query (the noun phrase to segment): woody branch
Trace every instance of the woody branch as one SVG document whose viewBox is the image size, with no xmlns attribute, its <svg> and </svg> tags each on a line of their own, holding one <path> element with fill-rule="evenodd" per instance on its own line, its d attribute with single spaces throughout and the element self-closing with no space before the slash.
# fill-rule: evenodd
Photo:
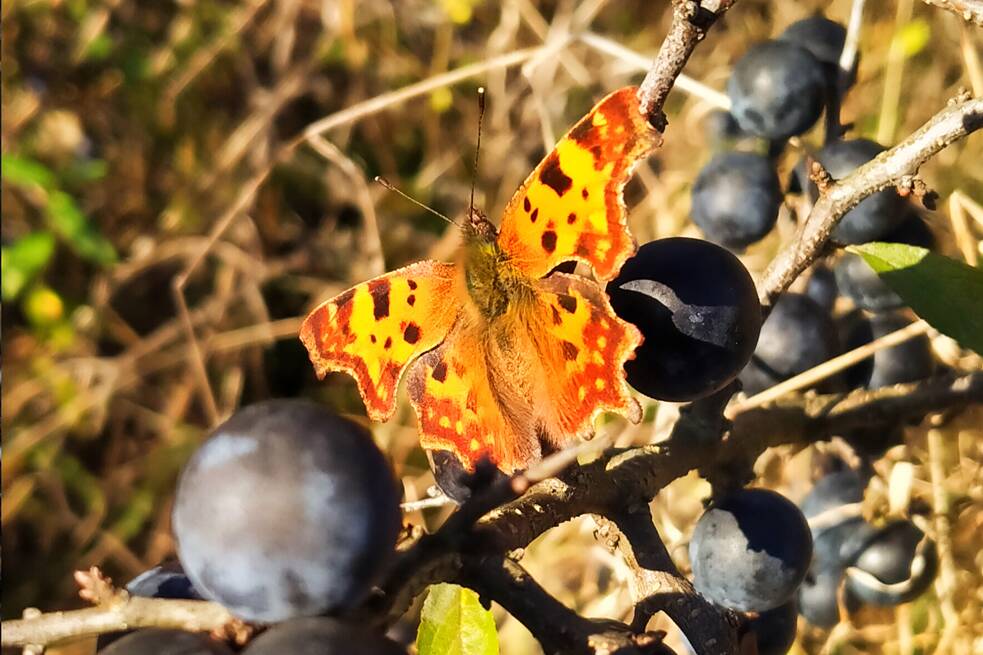
<svg viewBox="0 0 983 655">
<path fill-rule="evenodd" d="M 548 529 L 586 513 L 611 518 L 635 553 L 628 561 L 637 578 L 638 593 L 633 630 L 642 630 L 644 618 L 660 610 L 675 618 L 699 653 L 737 653 L 738 627 L 730 614 L 705 602 L 659 550 L 657 534 L 640 529 L 646 520 L 651 523 L 647 505 L 666 484 L 698 468 L 705 477 L 727 479 L 750 474 L 752 463 L 768 448 L 790 444 L 805 444 L 824 440 L 851 428 L 881 422 L 887 418 L 898 419 L 983 403 L 983 374 L 975 373 L 951 379 L 938 379 L 870 391 L 861 389 L 846 395 L 791 396 L 765 408 L 752 409 L 737 415 L 729 427 L 722 421 L 707 421 L 703 407 L 716 405 L 717 411 L 730 392 L 684 411 L 666 443 L 623 450 L 612 450 L 592 463 L 573 467 L 558 476 L 535 485 L 523 496 L 492 511 L 470 529 L 462 550 L 452 554 L 438 550 L 426 552 L 434 543 L 420 542 L 407 555 L 422 561 L 443 561 L 443 576 L 466 585 L 482 585 L 471 559 L 473 553 L 498 552 L 519 552 Z M 409 579 L 389 579 L 383 588 L 396 592 L 406 584 L 419 589 L 434 581 L 414 576 Z M 545 633 L 537 632 L 535 623 L 527 626 L 547 646 L 555 626 L 552 622 Z M 588 639 L 573 649 L 567 642 L 564 652 L 594 653 Z M 488 595 L 507 607 L 518 600 Z M 390 607 L 392 620 L 406 608 Z M 458 564 L 445 568 L 454 559 Z"/>
</svg>

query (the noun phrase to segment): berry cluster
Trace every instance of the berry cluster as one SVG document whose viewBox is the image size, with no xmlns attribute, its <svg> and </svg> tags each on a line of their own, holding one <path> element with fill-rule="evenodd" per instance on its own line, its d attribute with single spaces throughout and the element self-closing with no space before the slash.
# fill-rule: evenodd
<svg viewBox="0 0 983 655">
<path fill-rule="evenodd" d="M 859 515 L 859 505 L 862 501 L 866 483 L 861 475 L 850 468 L 825 475 L 801 502 L 802 513 L 808 518 L 814 542 L 813 558 L 808 574 L 799 591 L 799 611 L 811 624 L 828 628 L 840 620 L 841 613 L 856 611 L 862 605 L 891 606 L 910 601 L 925 591 L 934 578 L 938 562 L 934 543 L 909 519 L 895 519 L 875 528 Z"/>
<path fill-rule="evenodd" d="M 837 119 L 841 96 L 853 84 L 856 68 L 844 74 L 838 66 L 846 35 L 843 26 L 819 15 L 791 24 L 778 38 L 752 46 L 735 64 L 726 88 L 732 108 L 709 115 L 705 129 L 716 154 L 700 172 L 692 189 L 692 219 L 708 239 L 733 249 L 743 249 L 763 239 L 776 224 L 784 193 L 776 171 L 776 162 L 789 138 L 805 134 L 817 123 L 825 107 L 834 120 L 827 120 L 826 145 L 799 161 L 786 191 L 808 194 L 813 201 L 819 196 L 816 184 L 810 178 L 807 162 L 811 159 L 821 164 L 833 179 L 840 179 L 878 155 L 885 147 L 864 138 L 843 139 Z M 832 238 L 841 245 L 879 240 L 901 240 L 904 234 L 893 234 L 915 215 L 906 202 L 892 189 L 885 189 L 866 198 L 843 217 Z"/>
<path fill-rule="evenodd" d="M 835 180 L 844 177 L 885 151 L 883 146 L 867 139 L 841 137 L 837 112 L 840 100 L 854 81 L 856 68 L 841 72 L 840 59 L 846 36 L 844 27 L 819 15 L 791 24 L 778 38 L 752 47 L 736 63 L 727 87 L 732 110 L 710 115 L 708 135 L 717 153 L 701 171 L 692 189 L 692 217 L 707 239 L 739 251 L 762 239 L 775 226 L 784 195 L 775 167 L 788 139 L 812 129 L 825 108 L 834 115 L 827 123 L 826 145 L 802 159 L 795 168 L 786 192 L 805 195 L 805 206 L 819 198 L 819 190 L 809 174 L 807 162 L 814 160 Z M 739 374 L 745 392 L 750 396 L 906 325 L 910 320 L 903 314 L 889 312 L 905 309 L 903 301 L 858 255 L 843 251 L 816 265 L 800 293 L 784 294 L 764 323 L 750 363 Z M 934 249 L 936 239 L 920 213 L 891 187 L 870 195 L 844 215 L 831 237 L 840 246 L 879 240 Z M 883 351 L 841 375 L 825 379 L 819 391 L 837 391 L 849 388 L 875 388 L 927 378 L 935 369 L 928 339 L 920 337 Z"/>
</svg>

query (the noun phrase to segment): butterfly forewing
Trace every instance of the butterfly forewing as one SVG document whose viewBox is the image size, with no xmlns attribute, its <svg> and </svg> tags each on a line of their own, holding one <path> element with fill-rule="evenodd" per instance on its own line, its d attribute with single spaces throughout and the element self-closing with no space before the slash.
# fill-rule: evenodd
<svg viewBox="0 0 983 655">
<path fill-rule="evenodd" d="M 398 382 L 405 368 L 413 359 L 442 342 L 453 324 L 462 304 L 455 297 L 455 265 L 424 261 L 397 270 L 356 286 L 321 304 L 304 321 L 299 335 L 320 378 L 330 371 L 345 371 L 355 378 L 370 417 L 375 420 L 387 420 L 395 409 Z"/>
<path fill-rule="evenodd" d="M 579 260 L 590 265 L 599 279 L 606 280 L 614 277 L 626 259 L 633 253 L 635 245 L 628 230 L 622 191 L 635 166 L 659 144 L 660 134 L 640 115 L 636 87 L 626 87 L 605 97 L 559 141 L 555 149 L 539 165 L 518 190 L 505 209 L 498 239 L 499 244 L 515 265 L 532 278 L 542 277 L 562 261 Z"/>
</svg>

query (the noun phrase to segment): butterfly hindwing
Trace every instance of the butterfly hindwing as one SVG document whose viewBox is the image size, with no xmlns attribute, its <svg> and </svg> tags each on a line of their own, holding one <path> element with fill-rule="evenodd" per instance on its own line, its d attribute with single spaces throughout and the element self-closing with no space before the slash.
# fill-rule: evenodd
<svg viewBox="0 0 983 655">
<path fill-rule="evenodd" d="M 407 388 L 417 416 L 421 444 L 425 449 L 451 451 L 469 471 L 481 458 L 488 458 L 507 474 L 540 457 L 540 448 L 533 429 L 532 410 L 527 396 L 516 391 L 530 379 L 517 370 L 508 380 L 501 373 L 502 357 L 489 352 L 490 341 L 480 328 L 464 321 L 457 324 L 443 344 L 419 358 L 410 368 L 407 375 Z"/>
<path fill-rule="evenodd" d="M 470 470 L 483 457 L 488 457 L 506 474 L 527 466 L 545 452 L 567 446 L 574 437 L 590 435 L 595 416 L 602 411 L 619 411 L 634 421 L 641 419 L 638 404 L 630 397 L 622 367 L 642 339 L 636 328 L 615 316 L 602 290 L 592 280 L 556 273 L 536 283 L 533 293 L 490 326 L 461 319 L 441 345 L 419 358 L 407 371 L 408 391 L 417 415 L 421 441 L 424 448 L 450 451 Z"/>
<path fill-rule="evenodd" d="M 527 320 L 532 341 L 542 367 L 540 398 L 541 406 L 536 408 L 536 415 L 556 447 L 564 447 L 566 439 L 575 435 L 586 436 L 592 434 L 594 417 L 602 411 L 618 411 L 635 423 L 641 419 L 640 407 L 630 394 L 623 369 L 624 363 L 632 357 L 642 338 L 637 328 L 616 316 L 604 292 L 596 283 L 578 276 L 555 273 L 537 283 L 537 315 Z"/>
<path fill-rule="evenodd" d="M 498 242 L 515 265 L 532 278 L 542 277 L 562 261 L 577 260 L 589 264 L 599 279 L 606 280 L 614 277 L 636 247 L 628 230 L 622 191 L 636 165 L 659 144 L 659 133 L 641 116 L 635 87 L 627 87 L 614 92 L 603 99 L 560 140 L 553 151 L 536 168 L 511 199 L 504 212 Z"/>
<path fill-rule="evenodd" d="M 414 358 L 440 344 L 446 337 L 460 309 L 461 301 L 455 297 L 455 265 L 423 260 L 356 286 L 321 304 L 305 319 L 299 335 L 307 349 L 319 378 L 331 371 L 345 371 L 355 378 L 370 419 L 387 420 L 395 409 L 398 382 L 405 368 Z"/>
</svg>

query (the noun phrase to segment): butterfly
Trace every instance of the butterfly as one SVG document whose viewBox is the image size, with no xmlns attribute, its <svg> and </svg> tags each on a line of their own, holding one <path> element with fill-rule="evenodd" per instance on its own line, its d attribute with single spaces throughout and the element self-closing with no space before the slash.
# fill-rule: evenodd
<svg viewBox="0 0 983 655">
<path fill-rule="evenodd" d="M 332 370 L 353 375 L 371 420 L 386 421 L 395 413 L 397 387 L 403 377 L 418 421 L 421 445 L 429 451 L 449 451 L 467 471 L 487 457 L 505 474 L 516 471 L 581 437 L 591 436 L 595 417 L 603 411 L 619 412 L 635 423 L 641 419 L 640 405 L 630 394 L 623 367 L 643 338 L 636 328 L 615 315 L 600 284 L 591 278 L 554 271 L 563 262 L 576 261 L 589 265 L 598 281 L 611 280 L 636 248 L 626 222 L 623 188 L 635 167 L 660 143 L 660 133 L 642 116 L 634 86 L 610 93 L 569 130 L 514 194 L 504 211 L 499 230 L 473 207 L 463 225 L 463 243 L 453 263 L 421 261 L 360 284 L 317 306 L 302 323 L 300 337 L 320 378 Z"/>
</svg>

